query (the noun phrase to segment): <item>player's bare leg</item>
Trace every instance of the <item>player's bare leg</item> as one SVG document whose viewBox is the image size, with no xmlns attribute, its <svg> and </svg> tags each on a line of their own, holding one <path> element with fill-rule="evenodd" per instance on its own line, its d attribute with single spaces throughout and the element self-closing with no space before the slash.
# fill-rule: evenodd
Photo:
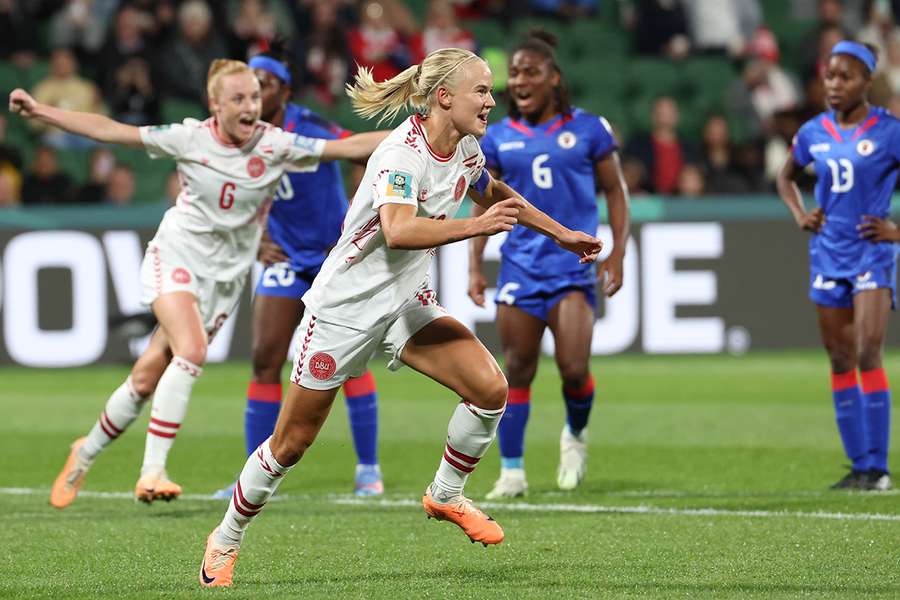
<svg viewBox="0 0 900 600">
<path fill-rule="evenodd" d="M 157 329 L 152 335 L 147 348 L 137 360 L 125 382 L 113 392 L 94 426 L 86 437 L 80 438 L 73 443 L 66 463 L 52 486 L 50 504 L 62 510 L 75 499 L 89 469 L 101 451 L 124 432 L 139 415 L 148 398 L 152 395 L 163 372 L 171 359 L 166 338 L 161 330 Z"/>
<path fill-rule="evenodd" d="M 452 390 L 462 398 L 450 420 L 445 450 L 433 483 L 429 485 L 423 498 L 424 510 L 429 517 L 454 522 L 463 530 L 473 543 L 477 541 L 485 545 L 501 543 L 504 535 L 499 524 L 479 510 L 463 494 L 464 483 L 492 442 L 506 403 L 508 389 L 506 380 L 492 356 L 476 337 L 463 325 L 451 317 L 442 317 L 431 322 L 419 331 L 407 342 L 400 355 L 401 361 Z"/>
<path fill-rule="evenodd" d="M 560 489 L 571 490 L 578 486 L 586 473 L 587 465 L 587 422 L 593 401 L 594 385 L 589 369 L 591 344 L 595 315 L 584 294 L 574 290 L 552 307 L 548 314 L 548 324 L 555 338 L 555 358 L 563 384 L 563 392 L 567 406 L 567 424 L 563 427 L 560 439 L 560 460 L 557 476 L 557 484 Z"/>
<path fill-rule="evenodd" d="M 181 495 L 181 487 L 170 480 L 166 471 L 167 457 L 186 414 L 192 387 L 202 372 L 202 366 L 205 362 L 208 341 L 195 296 L 187 292 L 172 292 L 158 297 L 151 305 L 168 342 L 172 358 L 159 380 L 151 409 L 151 416 L 146 438 L 144 458 L 140 477 L 135 488 L 135 499 L 149 504 L 158 499 L 169 501 Z"/>
<path fill-rule="evenodd" d="M 866 433 L 864 427 L 864 404 L 858 384 L 857 375 L 857 352 L 856 329 L 854 323 L 854 312 L 853 308 L 829 307 L 817 305 L 817 315 L 821 338 L 830 362 L 831 371 L 832 393 L 834 401 L 837 426 L 844 446 L 845 452 L 852 465 L 849 473 L 830 487 L 834 489 L 860 489 L 864 485 L 868 468 Z"/>
<path fill-rule="evenodd" d="M 498 430 L 501 459 L 501 474 L 486 498 L 490 499 L 509 498 L 523 496 L 528 488 L 524 465 L 524 437 L 530 413 L 530 387 L 537 371 L 543 333 L 546 327 L 545 322 L 514 306 L 497 305 L 497 325 L 504 357 L 504 367 L 510 389 L 506 410 L 501 420 Z"/>
<path fill-rule="evenodd" d="M 892 303 L 890 289 L 880 288 L 857 293 L 854 297 L 854 316 L 859 368 L 865 408 L 865 417 L 868 446 L 869 467 L 863 488 L 875 491 L 887 491 L 893 487 L 887 464 L 890 436 L 891 402 L 890 391 L 882 360 L 884 340 Z"/>
<path fill-rule="evenodd" d="M 234 565 L 243 536 L 252 519 L 258 514 L 274 493 L 284 476 L 302 457 L 315 440 L 328 415 L 339 387 L 328 390 L 314 390 L 291 384 L 281 410 L 273 435 L 259 446 L 257 451 L 249 456 L 235 486 L 235 490 L 223 520 L 210 534 L 199 574 L 201 585 L 209 587 L 226 587 L 231 585 Z"/>
</svg>

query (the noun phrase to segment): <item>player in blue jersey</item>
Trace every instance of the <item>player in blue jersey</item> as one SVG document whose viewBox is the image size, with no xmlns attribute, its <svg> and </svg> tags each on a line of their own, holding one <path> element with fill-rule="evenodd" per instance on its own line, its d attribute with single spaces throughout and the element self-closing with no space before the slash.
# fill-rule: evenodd
<svg viewBox="0 0 900 600">
<path fill-rule="evenodd" d="M 337 162 L 331 162 L 310 173 L 288 173 L 282 179 L 270 212 L 258 257 L 265 266 L 255 291 L 252 331 L 253 380 L 248 384 L 245 417 L 245 436 L 248 455 L 273 433 L 282 397 L 281 373 L 294 332 L 304 312 L 304 306 L 300 298 L 309 288 L 331 248 L 339 237 L 348 202 Z M 318 138 L 335 139 L 349 136 L 350 132 L 320 117 L 307 108 L 289 102 L 292 95 L 292 78 L 285 51 L 274 44 L 268 51 L 251 59 L 248 64 L 255 72 L 260 83 L 262 98 L 262 119 L 287 131 Z M 370 370 L 363 375 L 349 380 L 343 386 L 357 458 L 355 494 L 359 496 L 376 496 L 383 494 L 383 483 L 377 456 L 377 399 L 375 383 Z M 230 499 L 231 487 L 218 494 Z"/>
<path fill-rule="evenodd" d="M 813 233 L 809 242 L 810 264 L 810 298 L 816 305 L 821 336 L 831 364 L 833 396 L 837 425 L 852 470 L 832 488 L 886 490 L 892 486 L 887 463 L 890 426 L 890 393 L 882 362 L 882 349 L 890 310 L 896 305 L 897 229 L 887 218 L 900 164 L 900 122 L 883 108 L 869 105 L 867 95 L 876 63 L 874 48 L 856 42 L 842 41 L 834 46 L 824 75 L 828 110 L 805 123 L 795 137 L 792 150 L 777 179 L 779 193 L 801 229 Z M 807 211 L 794 180 L 800 171 L 812 163 L 817 178 L 815 197 L 818 207 Z"/>
<path fill-rule="evenodd" d="M 548 326 L 555 339 L 555 354 L 568 418 L 561 435 L 557 484 L 562 489 L 574 489 L 585 475 L 587 454 L 587 424 L 594 397 L 594 382 L 589 369 L 596 304 L 597 270 L 558 250 L 552 241 L 516 225 L 502 247 L 502 259 L 496 287 L 497 321 L 509 384 L 508 406 L 499 427 L 501 474 L 488 498 L 513 497 L 526 493 L 523 440 L 530 409 L 530 386 L 536 373 L 543 333 Z M 606 195 L 614 241 L 612 252 L 599 268 L 605 294 L 612 297 L 622 285 L 624 252 L 629 230 L 628 195 L 618 158 L 616 141 L 606 120 L 569 105 L 567 89 L 555 55 L 555 37 L 544 32 L 532 32 L 512 52 L 509 67 L 509 117 L 489 127 L 481 143 L 489 168 L 538 207 L 566 226 L 595 235 L 598 227 L 596 196 L 598 185 Z M 471 241 L 469 295 L 477 305 L 484 306 L 486 281 L 482 271 L 482 257 L 487 238 L 475 238 Z"/>
</svg>

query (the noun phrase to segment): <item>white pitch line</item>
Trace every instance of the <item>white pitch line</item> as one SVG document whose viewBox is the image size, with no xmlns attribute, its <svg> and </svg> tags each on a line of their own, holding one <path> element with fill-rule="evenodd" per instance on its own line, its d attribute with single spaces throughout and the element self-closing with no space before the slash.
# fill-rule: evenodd
<svg viewBox="0 0 900 600">
<path fill-rule="evenodd" d="M 706 508 L 675 508 L 640 505 L 634 506 L 611 506 L 583 504 L 508 502 L 479 502 L 478 506 L 484 509 L 520 512 L 600 514 L 657 515 L 709 517 L 786 518 L 799 518 L 846 521 L 875 521 L 900 522 L 900 514 L 868 513 L 848 513 L 819 511 L 811 512 L 793 511 L 737 510 Z M 421 507 L 420 501 L 408 498 L 400 499 L 365 499 L 342 495 L 300 495 L 282 494 L 272 497 L 272 501 L 294 501 L 321 502 L 344 506 L 395 508 Z M 112 499 L 134 499 L 133 494 L 128 492 L 101 492 L 81 491 L 78 496 L 85 498 Z M 50 490 L 35 488 L 0 488 L 0 495 L 13 496 L 48 495 Z M 183 501 L 225 502 L 211 495 L 195 494 L 183 494 L 179 499 Z"/>
</svg>

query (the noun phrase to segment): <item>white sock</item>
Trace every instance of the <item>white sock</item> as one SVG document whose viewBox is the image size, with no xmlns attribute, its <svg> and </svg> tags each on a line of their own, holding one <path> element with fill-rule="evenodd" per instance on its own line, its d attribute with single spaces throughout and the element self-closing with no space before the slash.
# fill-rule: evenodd
<svg viewBox="0 0 900 600">
<path fill-rule="evenodd" d="M 102 450 L 125 431 L 139 415 L 148 397 L 142 397 L 135 392 L 130 375 L 111 395 L 97 421 L 89 433 L 79 452 L 82 458 L 89 462 L 93 461 Z"/>
<path fill-rule="evenodd" d="M 218 528 L 215 543 L 221 546 L 240 545 L 244 534 L 251 521 L 262 509 L 291 467 L 283 467 L 275 459 L 270 448 L 271 437 L 260 445 L 254 453 L 249 456 L 235 486 L 231 501 L 224 517 Z"/>
<path fill-rule="evenodd" d="M 197 379 L 202 373 L 202 368 L 176 355 L 172 360 L 164 372 L 157 386 L 151 409 L 151 417 L 146 436 L 144 461 L 141 472 L 142 476 L 150 472 L 156 472 L 165 469 L 167 457 L 186 413 L 192 388 Z"/>
<path fill-rule="evenodd" d="M 493 440 L 505 407 L 494 410 L 481 409 L 465 401 L 459 403 L 450 420 L 445 451 L 435 477 L 433 487 L 433 497 L 441 503 L 462 494 L 467 477 L 475 468 L 479 460 L 486 452 Z"/>
</svg>

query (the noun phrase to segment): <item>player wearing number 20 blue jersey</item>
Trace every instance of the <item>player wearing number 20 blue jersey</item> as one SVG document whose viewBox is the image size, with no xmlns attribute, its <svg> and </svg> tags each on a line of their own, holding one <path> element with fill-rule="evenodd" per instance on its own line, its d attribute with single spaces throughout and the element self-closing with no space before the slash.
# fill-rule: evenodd
<svg viewBox="0 0 900 600">
<path fill-rule="evenodd" d="M 798 132 L 793 148 L 794 161 L 802 168 L 813 162 L 817 178 L 815 196 L 825 216 L 821 229 L 810 238 L 810 297 L 817 304 L 836 307 L 850 307 L 854 293 L 867 289 L 890 288 L 896 305 L 896 267 L 897 245 L 886 241 L 873 243 L 861 237 L 859 229 L 865 215 L 887 218 L 900 163 L 900 122 L 885 109 L 873 106 L 862 123 L 850 129 L 838 128 L 833 110 L 809 120 Z"/>
</svg>

